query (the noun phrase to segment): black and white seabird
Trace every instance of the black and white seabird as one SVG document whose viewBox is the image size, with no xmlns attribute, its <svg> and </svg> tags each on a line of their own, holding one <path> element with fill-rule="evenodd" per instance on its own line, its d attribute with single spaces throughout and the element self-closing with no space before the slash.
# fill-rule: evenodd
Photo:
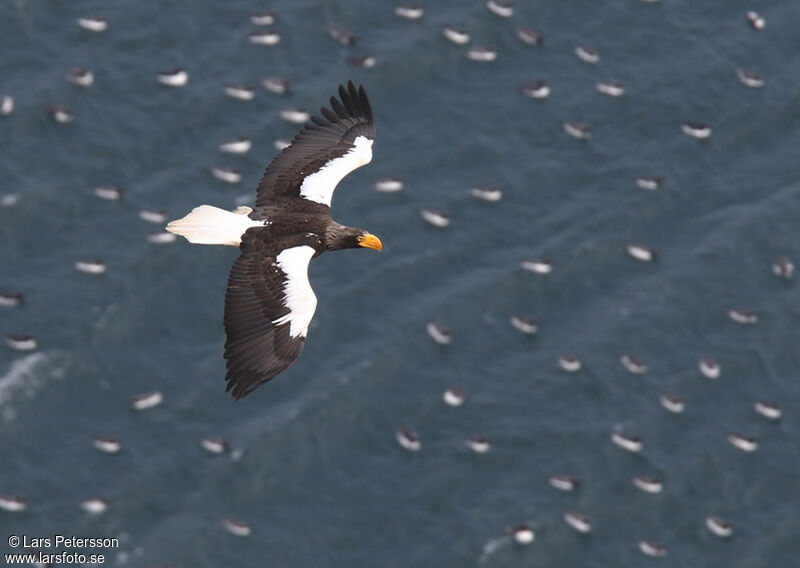
<svg viewBox="0 0 800 568">
<path fill-rule="evenodd" d="M 512 327 L 525 334 L 532 335 L 537 333 L 538 327 L 536 320 L 528 317 L 517 315 L 512 315 L 510 318 L 510 322 Z"/>
<path fill-rule="evenodd" d="M 510 18 L 514 14 L 513 2 L 508 1 L 496 0 L 488 0 L 486 4 L 487 8 L 493 13 L 501 17 Z"/>
<path fill-rule="evenodd" d="M 662 557 L 667 555 L 667 548 L 663 545 L 659 543 L 652 541 L 641 540 L 638 544 L 639 548 L 643 554 L 653 557 Z M 644 0 L 647 1 L 654 1 L 652 0 Z"/>
<path fill-rule="evenodd" d="M 89 31 L 96 32 L 102 32 L 106 31 L 108 27 L 108 23 L 106 19 L 101 17 L 81 17 L 77 19 L 77 24 L 82 28 Z"/>
<path fill-rule="evenodd" d="M 149 242 L 157 244 L 166 244 L 174 242 L 177 238 L 175 234 L 165 231 L 156 231 L 148 234 L 146 238 Z"/>
<path fill-rule="evenodd" d="M 705 123 L 695 122 L 687 122 L 681 125 L 682 131 L 688 136 L 698 139 L 708 139 L 711 135 L 711 127 Z"/>
<path fill-rule="evenodd" d="M 632 354 L 623 354 L 620 359 L 621 363 L 626 370 L 633 374 L 644 374 L 647 370 L 647 366 L 644 360 Z"/>
<path fill-rule="evenodd" d="M 339 224 L 331 219 L 330 206 L 335 188 L 347 174 L 371 161 L 375 127 L 372 110 L 364 89 L 351 83 L 338 89 L 339 99 L 331 96 L 329 108 L 321 108 L 322 117 L 315 116 L 268 167 L 258 186 L 255 208 L 241 207 L 231 212 L 207 205 L 199 206 L 186 216 L 169 224 L 166 229 L 194 243 L 237 246 L 241 251 L 230 272 L 226 294 L 224 323 L 226 332 L 227 388 L 237 400 L 290 367 L 298 358 L 304 346 L 309 325 L 316 309 L 317 300 L 308 279 L 308 263 L 323 252 L 351 248 L 382 249 L 381 240 L 364 230 Z"/>
<path fill-rule="evenodd" d="M 663 182 L 663 178 L 658 176 L 641 176 L 636 178 L 636 186 L 642 189 L 650 191 L 654 191 L 660 188 Z"/>
<path fill-rule="evenodd" d="M 421 450 L 421 442 L 418 435 L 414 431 L 407 428 L 401 428 L 396 431 L 396 439 L 399 445 L 406 450 L 415 452 Z"/>
<path fill-rule="evenodd" d="M 273 146 L 276 150 L 281 151 L 282 151 L 287 148 L 291 145 L 291 141 L 287 139 L 284 139 L 280 138 L 282 139 L 277 139 L 273 142 Z"/>
<path fill-rule="evenodd" d="M 92 515 L 98 515 L 103 513 L 107 511 L 108 507 L 108 501 L 104 499 L 96 498 L 91 498 L 80 501 L 79 505 L 82 510 Z"/>
<path fill-rule="evenodd" d="M 124 189 L 117 186 L 109 185 L 102 185 L 104 186 L 99 186 L 93 189 L 93 193 L 99 198 L 113 201 L 121 199 L 124 194 Z"/>
<path fill-rule="evenodd" d="M 524 43 L 530 45 L 540 45 L 544 40 L 544 35 L 532 29 L 524 27 L 520 27 L 522 28 L 517 28 L 516 33 L 517 37 Z"/>
<path fill-rule="evenodd" d="M 281 38 L 278 32 L 272 31 L 259 32 L 248 35 L 248 42 L 255 45 L 273 46 L 279 43 Z"/>
<path fill-rule="evenodd" d="M 754 410 L 762 416 L 771 420 L 780 420 L 782 416 L 782 412 L 780 406 L 774 403 L 762 401 L 758 401 L 754 403 Z"/>
<path fill-rule="evenodd" d="M 643 262 L 651 262 L 657 259 L 658 255 L 657 250 L 638 244 L 631 244 L 626 247 L 626 249 L 630 257 Z"/>
<path fill-rule="evenodd" d="M 546 99 L 550 94 L 550 88 L 544 79 L 538 79 L 530 83 L 525 84 L 520 87 L 520 90 L 524 96 L 535 99 Z"/>
<path fill-rule="evenodd" d="M 635 487 L 646 493 L 655 494 L 661 493 L 663 489 L 663 482 L 659 479 L 655 477 L 642 475 L 633 477 L 632 481 Z"/>
<path fill-rule="evenodd" d="M 759 88 L 763 87 L 764 83 L 763 77 L 756 73 L 742 69 L 738 69 L 737 72 L 737 76 L 742 84 L 749 87 L 754 88 Z"/>
<path fill-rule="evenodd" d="M 9 512 L 19 512 L 23 511 L 27 508 L 27 504 L 24 498 L 18 496 L 4 495 L 0 495 L 0 509 Z"/>
<path fill-rule="evenodd" d="M 429 322 L 426 326 L 426 330 L 429 336 L 439 345 L 446 345 L 452 342 L 452 333 L 449 328 L 442 324 L 437 322 Z"/>
<path fill-rule="evenodd" d="M 564 519 L 567 524 L 578 532 L 583 533 L 589 533 L 592 529 L 591 521 L 588 517 L 578 512 L 571 511 L 564 514 Z"/>
<path fill-rule="evenodd" d="M 482 62 L 492 62 L 497 59 L 498 53 L 495 48 L 487 47 L 475 47 L 467 51 L 467 58 L 473 61 Z"/>
<path fill-rule="evenodd" d="M 106 273 L 107 267 L 104 261 L 99 259 L 86 259 L 75 262 L 74 266 L 76 270 L 89 274 L 101 274 Z"/>
<path fill-rule="evenodd" d="M 482 454 L 487 453 L 490 449 L 490 443 L 486 437 L 480 436 L 472 436 L 474 437 L 469 437 L 465 440 L 466 446 L 475 453 L 478 454 Z"/>
<path fill-rule="evenodd" d="M 29 351 L 37 348 L 38 344 L 35 338 L 29 335 L 15 334 L 10 334 L 6 336 L 6 345 L 12 349 L 20 351 Z"/>
<path fill-rule="evenodd" d="M 222 521 L 223 527 L 231 534 L 235 536 L 246 537 L 251 534 L 251 527 L 245 522 L 241 520 L 232 518 L 224 518 Z"/>
<path fill-rule="evenodd" d="M 470 42 L 470 37 L 469 33 L 462 29 L 449 26 L 444 26 L 442 29 L 442 33 L 444 37 L 453 43 L 457 45 L 464 45 Z"/>
<path fill-rule="evenodd" d="M 250 15 L 250 21 L 253 25 L 262 26 L 266 26 L 273 25 L 277 20 L 277 14 L 274 12 L 261 12 L 255 13 Z"/>
<path fill-rule="evenodd" d="M 597 83 L 596 87 L 599 92 L 606 95 L 614 97 L 619 97 L 625 94 L 624 83 L 617 81 L 602 81 Z"/>
<path fill-rule="evenodd" d="M 698 364 L 698 367 L 701 373 L 707 378 L 713 380 L 719 378 L 721 372 L 721 368 L 719 364 L 712 358 L 707 357 L 700 360 Z"/>
<path fill-rule="evenodd" d="M 753 29 L 760 30 L 764 28 L 766 24 L 764 18 L 754 11 L 748 11 L 746 15 L 746 19 Z"/>
<path fill-rule="evenodd" d="M 561 354 L 558 358 L 558 364 L 561 369 L 567 372 L 577 372 L 582 368 L 582 364 L 580 359 L 576 356 L 569 354 Z"/>
<path fill-rule="evenodd" d="M 291 87 L 291 82 L 289 79 L 278 77 L 263 77 L 261 82 L 264 89 L 275 94 L 284 94 L 288 92 Z"/>
<path fill-rule="evenodd" d="M 553 475 L 548 480 L 549 485 L 555 489 L 562 491 L 569 492 L 575 491 L 579 485 L 579 479 L 576 477 L 568 475 Z"/>
<path fill-rule="evenodd" d="M 754 437 L 732 433 L 727 436 L 728 441 L 734 446 L 742 451 L 750 453 L 755 452 L 758 448 L 758 440 Z"/>
<path fill-rule="evenodd" d="M 737 323 L 744 325 L 753 325 L 757 323 L 758 319 L 757 313 L 751 310 L 741 309 L 731 309 L 728 313 L 731 320 Z"/>
<path fill-rule="evenodd" d="M 643 446 L 643 442 L 641 438 L 637 436 L 630 436 L 617 432 L 613 432 L 611 438 L 613 443 L 621 448 L 633 453 L 641 452 Z"/>
<path fill-rule="evenodd" d="M 552 261 L 546 259 L 541 259 L 525 260 L 520 263 L 521 269 L 539 274 L 549 274 L 552 270 Z"/>
<path fill-rule="evenodd" d="M 405 4 L 396 6 L 394 11 L 397 16 L 411 20 L 416 20 L 421 19 L 424 15 L 424 10 L 421 4 L 415 4 Z"/>
<path fill-rule="evenodd" d="M 96 437 L 93 441 L 93 446 L 98 450 L 107 453 L 116 453 L 120 451 L 122 447 L 121 443 L 117 440 L 113 438 L 105 437 Z"/>
<path fill-rule="evenodd" d="M 234 184 L 241 182 L 242 177 L 241 173 L 237 168 L 216 166 L 211 168 L 212 175 L 219 180 L 227 183 Z"/>
<path fill-rule="evenodd" d="M 373 186 L 376 191 L 388 193 L 401 191 L 403 188 L 404 182 L 403 178 L 395 177 L 390 178 L 383 178 L 376 180 L 373 184 Z"/>
<path fill-rule="evenodd" d="M 68 108 L 62 105 L 51 105 L 45 108 L 47 113 L 56 123 L 65 124 L 73 122 L 75 118 L 74 113 Z"/>
<path fill-rule="evenodd" d="M 357 42 L 358 36 L 346 29 L 338 26 L 331 26 L 328 31 L 330 36 L 337 42 L 342 45 L 347 46 L 352 45 Z"/>
<path fill-rule="evenodd" d="M 685 408 L 684 404 L 683 399 L 677 396 L 669 394 L 662 394 L 660 398 L 660 402 L 663 407 L 668 411 L 672 413 L 678 414 L 683 412 Z"/>
<path fill-rule="evenodd" d="M 72 68 L 65 75 L 65 79 L 69 82 L 79 86 L 87 87 L 92 85 L 94 83 L 95 77 L 93 73 L 87 69 L 83 68 Z"/>
<path fill-rule="evenodd" d="M 355 56 L 346 58 L 346 62 L 351 65 L 367 69 L 375 67 L 377 60 L 375 56 L 371 54 L 366 54 L 359 56 Z"/>
<path fill-rule="evenodd" d="M 576 139 L 585 140 L 589 139 L 591 135 L 591 125 L 567 121 L 563 123 L 563 128 L 568 135 Z"/>
<path fill-rule="evenodd" d="M 242 154 L 249 152 L 252 147 L 252 142 L 249 138 L 241 137 L 223 143 L 218 146 L 218 150 L 223 153 Z"/>
<path fill-rule="evenodd" d="M 792 278 L 794 271 L 794 265 L 792 261 L 787 257 L 783 256 L 778 258 L 775 262 L 772 267 L 772 272 L 777 276 L 788 279 Z"/>
<path fill-rule="evenodd" d="M 708 515 L 705 521 L 706 526 L 712 533 L 721 538 L 727 538 L 731 536 L 733 531 L 732 526 L 730 522 L 715 515 Z"/>
<path fill-rule="evenodd" d="M 511 534 L 515 543 L 522 545 L 527 545 L 535 540 L 535 534 L 533 530 L 526 525 L 522 524 L 516 526 L 511 529 Z"/>
<path fill-rule="evenodd" d="M 178 88 L 184 87 L 187 83 L 189 79 L 189 75 L 187 71 L 181 68 L 177 68 L 170 71 L 160 72 L 157 75 L 157 81 L 161 84 L 167 86 Z"/>
<path fill-rule="evenodd" d="M 449 226 L 451 221 L 450 216 L 448 213 L 435 209 L 428 208 L 420 211 L 420 214 L 423 220 L 435 227 L 443 228 Z"/>
<path fill-rule="evenodd" d="M 14 100 L 12 96 L 8 95 L 3 95 L 0 99 L 0 116 L 9 116 L 13 112 L 14 108 Z"/>
<path fill-rule="evenodd" d="M 297 107 L 282 109 L 279 113 L 280 118 L 286 121 L 296 124 L 303 124 L 310 119 L 310 113 L 303 108 Z"/>
<path fill-rule="evenodd" d="M 0 307 L 18 307 L 23 304 L 24 297 L 23 293 L 18 292 L 16 293 L 0 293 Z"/>
<path fill-rule="evenodd" d="M 597 63 L 599 60 L 599 55 L 597 51 L 592 47 L 585 45 L 579 45 L 575 47 L 575 53 L 582 61 L 593 64 Z"/>
<path fill-rule="evenodd" d="M 159 405 L 163 402 L 163 394 L 159 391 L 155 391 L 135 396 L 132 400 L 132 408 L 139 411 L 146 410 Z"/>
<path fill-rule="evenodd" d="M 167 221 L 168 216 L 166 212 L 157 210 L 144 209 L 139 211 L 139 218 L 147 222 L 158 224 L 162 224 Z"/>
<path fill-rule="evenodd" d="M 226 452 L 229 446 L 227 440 L 220 437 L 211 436 L 201 439 L 201 447 L 210 453 L 217 454 L 222 454 Z"/>
<path fill-rule="evenodd" d="M 502 197 L 502 190 L 495 186 L 473 186 L 470 191 L 471 195 L 484 201 L 493 202 L 499 201 Z"/>
<path fill-rule="evenodd" d="M 245 85 L 229 84 L 224 87 L 224 92 L 227 96 L 238 100 L 247 101 L 254 99 L 255 95 L 255 90 L 251 87 Z"/>
<path fill-rule="evenodd" d="M 456 385 L 445 390 L 442 397 L 444 402 L 449 406 L 454 407 L 462 406 L 466 400 L 466 392 L 463 387 Z"/>
</svg>

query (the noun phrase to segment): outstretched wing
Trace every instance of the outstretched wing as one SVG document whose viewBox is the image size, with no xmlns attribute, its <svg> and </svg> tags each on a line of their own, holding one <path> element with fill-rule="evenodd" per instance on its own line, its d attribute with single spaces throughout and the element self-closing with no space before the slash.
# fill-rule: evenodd
<svg viewBox="0 0 800 568">
<path fill-rule="evenodd" d="M 271 244 L 269 239 L 255 237 L 252 230 L 243 236 L 241 251 L 230 272 L 225 301 L 224 323 L 227 339 L 225 344 L 226 378 L 227 388 L 237 400 L 247 395 L 258 386 L 287 369 L 297 360 L 304 346 L 308 326 L 314 314 L 317 301 L 308 279 L 308 265 L 316 250 L 307 244 L 289 244 L 282 248 L 280 242 Z"/>
<path fill-rule="evenodd" d="M 348 173 L 370 162 L 372 157 L 372 144 L 375 134 L 375 125 L 371 107 L 363 86 L 357 87 L 350 81 L 346 87 L 339 85 L 339 99 L 331 96 L 329 108 L 321 108 L 322 117 L 314 116 L 288 146 L 269 165 L 258 186 L 256 201 L 256 207 L 270 206 L 293 198 L 309 200 L 330 207 L 331 199 L 336 186 Z"/>
</svg>

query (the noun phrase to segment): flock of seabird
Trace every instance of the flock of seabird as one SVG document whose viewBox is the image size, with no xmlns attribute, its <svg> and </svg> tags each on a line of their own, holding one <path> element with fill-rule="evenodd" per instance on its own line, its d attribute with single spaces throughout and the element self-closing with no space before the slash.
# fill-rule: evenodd
<svg viewBox="0 0 800 568">
<path fill-rule="evenodd" d="M 359 246 L 381 250 L 380 240 L 363 230 L 341 235 L 337 232 L 347 228 L 333 223 L 327 213 L 334 187 L 345 174 L 369 161 L 374 133 L 371 110 L 363 90 L 351 85 L 339 89 L 339 99 L 331 98 L 331 109 L 322 109 L 323 118 L 314 117 L 303 108 L 285 108 L 278 113 L 282 120 L 307 126 L 294 141 L 276 140 L 274 146 L 282 153 L 277 160 L 281 175 L 295 167 L 299 172 L 287 187 L 260 184 L 256 207 L 222 213 L 198 208 L 165 231 L 152 232 L 147 238 L 154 243 L 170 243 L 178 233 L 193 242 L 229 244 L 242 248 L 242 255 L 232 269 L 227 301 L 236 306 L 226 313 L 228 374 L 228 387 L 238 399 L 294 362 L 299 354 L 313 309 L 307 296 L 307 280 L 299 282 L 292 272 L 296 263 L 306 267 L 309 259 L 329 249 Z M 240 292 L 253 274 L 265 275 L 250 268 L 251 257 L 270 259 L 285 292 L 282 298 L 265 295 L 258 288 Z M 307 225 L 298 241 L 285 227 L 278 233 L 276 214 L 296 211 L 321 215 L 318 227 Z M 610 441 L 622 450 L 637 453 L 645 449 L 644 439 L 616 429 L 610 433 Z M 164 87 L 185 88 L 191 78 L 184 68 L 157 73 L 155 80 Z M 630 479 L 633 487 L 646 494 L 659 494 L 668 489 L 660 478 L 637 474 Z M 422 451 L 422 437 L 408 426 L 395 430 L 396 443 L 409 452 Z M 732 522 L 710 513 L 703 521 L 709 532 L 723 539 L 733 535 Z M 453 342 L 453 332 L 442 322 L 430 321 L 425 328 L 432 341 L 444 347 Z M 571 509 L 563 514 L 563 522 L 578 533 L 590 533 L 593 529 L 591 518 Z M 428 207 L 419 211 L 423 222 L 444 230 L 452 223 L 449 213 Z M 165 398 L 159 390 L 133 397 L 130 408 L 143 412 L 161 404 Z M 565 492 L 579 491 L 582 482 L 572 475 L 555 474 L 546 481 L 553 489 Z M 78 66 L 65 72 L 65 81 L 87 89 L 95 83 L 94 73 Z M 540 330 L 535 318 L 517 314 L 511 316 L 508 323 L 523 335 L 535 336 Z M 543 78 L 519 87 L 522 95 L 534 99 L 547 99 L 552 91 Z M 640 243 L 626 246 L 627 255 L 639 262 L 657 262 L 659 252 Z M 242 137 L 220 143 L 217 150 L 224 154 L 246 154 L 252 149 L 252 140 Z M 26 351 L 38 349 L 36 338 L 23 334 L 7 334 L 5 342 L 10 349 Z M 744 453 L 757 452 L 758 439 L 739 433 L 728 433 L 727 442 Z M 455 408 L 465 405 L 468 396 L 464 386 L 455 385 L 443 391 L 443 404 Z M 535 531 L 525 523 L 509 528 L 509 539 L 522 546 L 535 541 Z M 497 60 L 498 51 L 493 47 L 473 46 L 464 53 L 469 60 L 487 63 Z M 679 126 L 684 134 L 700 140 L 710 138 L 713 129 L 708 124 L 688 121 Z M 466 47 L 472 40 L 468 30 L 444 25 L 440 33 L 453 44 Z M 200 448 L 212 454 L 231 453 L 230 444 L 223 438 L 211 436 L 200 439 Z M 271 29 L 251 33 L 247 39 L 254 45 L 275 46 L 282 40 L 279 32 Z M 242 182 L 242 174 L 234 167 L 214 166 L 210 171 L 214 178 L 232 185 Z M 78 272 L 95 275 L 106 273 L 106 263 L 99 259 L 78 259 L 73 264 Z M 773 422 L 783 417 L 779 404 L 756 400 L 753 412 Z M 677 394 L 663 393 L 658 402 L 671 414 L 683 414 L 687 402 Z M 345 47 L 359 43 L 357 35 L 341 26 L 331 26 L 327 31 L 332 39 Z M 473 186 L 469 192 L 477 199 L 492 203 L 502 199 L 502 190 L 494 186 Z M 55 123 L 66 124 L 76 120 L 72 110 L 55 103 L 44 109 Z M 584 141 L 591 137 L 591 125 L 564 120 L 562 126 L 567 135 Z M 554 265 L 550 259 L 522 260 L 521 269 L 540 275 L 551 274 Z M 648 371 L 645 360 L 626 352 L 619 361 L 630 374 L 641 375 Z M 226 96 L 246 102 L 256 97 L 253 87 L 229 84 L 222 87 Z M 565 373 L 578 373 L 584 368 L 580 357 L 560 353 L 555 364 Z M 290 79 L 269 76 L 260 82 L 266 91 L 283 95 L 291 89 Z M 76 25 L 89 32 L 103 33 L 110 25 L 103 17 L 80 17 Z M 697 363 L 700 374 L 710 380 L 719 380 L 722 368 L 713 358 L 704 358 Z M 372 186 L 376 191 L 388 193 L 402 191 L 405 181 L 399 177 L 377 179 Z M 667 556 L 667 546 L 652 540 L 638 540 L 637 547 L 647 557 Z M 546 41 L 542 32 L 519 26 L 514 33 L 524 43 L 535 47 Z M 206 214 L 243 232 L 207 236 Z M 514 16 L 514 2 L 488 0 L 486 8 L 501 19 Z M 625 96 L 625 85 L 615 79 L 596 83 L 597 91 L 611 97 Z M 0 495 L 0 511 L 23 512 L 28 505 L 23 497 Z M 757 324 L 759 315 L 748 309 L 731 309 L 727 314 L 733 322 L 744 325 Z M 79 509 L 96 516 L 107 511 L 109 503 L 103 498 L 80 500 Z M 247 537 L 252 532 L 247 522 L 227 517 L 221 523 L 230 534 Z M 91 443 L 100 452 L 112 454 L 122 451 L 120 440 L 98 436 Z M 574 47 L 575 55 L 586 64 L 598 64 L 601 56 L 594 47 L 583 44 Z M 779 257 L 771 268 L 776 277 L 791 279 L 795 268 L 789 257 Z M 475 455 L 490 452 L 490 441 L 482 436 L 468 436 L 463 443 Z M 396 6 L 396 16 L 414 21 L 424 17 L 424 8 L 417 4 Z M 764 87 L 764 78 L 752 71 L 739 69 L 736 76 L 743 85 L 753 88 Z M 105 184 L 92 190 L 99 199 L 122 200 L 124 189 Z M 0 308 L 18 308 L 24 305 L 23 292 L 1 292 Z M 142 209 L 138 215 L 143 221 L 163 226 L 169 217 L 165 211 Z M 659 176 L 640 176 L 634 183 L 647 192 L 659 190 L 665 181 Z M 258 302 L 274 318 L 255 326 L 247 314 Z M 279 16 L 273 12 L 253 14 L 249 19 L 254 26 L 272 26 Z M 373 54 L 364 54 L 346 59 L 352 65 L 370 69 L 378 62 Z M 4 93 L 0 97 L 0 117 L 8 117 L 15 111 L 14 97 Z M 765 28 L 765 20 L 754 12 L 747 12 L 746 20 L 755 31 Z M 313 182 L 313 174 L 340 168 L 322 185 Z M 270 334 L 271 345 L 253 345 L 253 332 Z M 299 142 L 301 162 L 280 163 L 280 156 L 294 156 Z M 331 239 L 358 239 L 348 244 L 325 243 L 325 230 Z M 309 249 L 309 257 L 297 261 L 290 251 Z M 303 136 L 316 137 L 303 155 Z M 304 210 L 307 201 L 322 208 Z M 268 353 L 270 360 L 251 353 Z M 269 238 L 254 237 L 260 231 Z"/>
</svg>

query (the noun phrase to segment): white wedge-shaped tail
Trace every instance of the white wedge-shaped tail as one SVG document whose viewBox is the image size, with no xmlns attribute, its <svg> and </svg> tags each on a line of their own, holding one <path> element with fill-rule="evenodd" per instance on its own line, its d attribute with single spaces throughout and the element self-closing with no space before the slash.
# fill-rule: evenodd
<svg viewBox="0 0 800 568">
<path fill-rule="evenodd" d="M 214 244 L 234 246 L 238 247 L 241 243 L 241 237 L 250 227 L 264 226 L 267 222 L 250 219 L 247 215 L 253 210 L 248 207 L 240 207 L 231 212 L 210 205 L 202 205 L 193 209 L 189 214 L 182 218 L 171 222 L 166 227 L 167 231 L 184 237 L 190 242 L 196 244 Z"/>
</svg>

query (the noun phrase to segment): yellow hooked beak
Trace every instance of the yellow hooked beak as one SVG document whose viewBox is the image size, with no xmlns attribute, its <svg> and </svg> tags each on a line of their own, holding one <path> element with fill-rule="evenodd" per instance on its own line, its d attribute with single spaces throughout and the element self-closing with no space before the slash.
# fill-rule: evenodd
<svg viewBox="0 0 800 568">
<path fill-rule="evenodd" d="M 378 251 L 382 251 L 382 243 L 380 239 L 376 236 L 372 234 L 367 234 L 358 237 L 358 242 L 359 246 L 373 249 Z"/>
</svg>

